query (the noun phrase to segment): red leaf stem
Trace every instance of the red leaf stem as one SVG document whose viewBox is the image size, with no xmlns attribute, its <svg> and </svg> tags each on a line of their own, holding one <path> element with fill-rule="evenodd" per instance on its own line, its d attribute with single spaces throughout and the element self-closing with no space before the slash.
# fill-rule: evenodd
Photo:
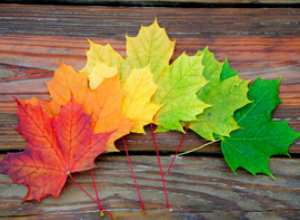
<svg viewBox="0 0 300 220">
<path fill-rule="evenodd" d="M 180 143 L 175 154 L 174 155 L 170 165 L 167 172 L 165 173 L 168 175 L 172 166 L 179 151 L 185 137 L 188 130 L 188 127 L 187 129 L 186 127 L 185 132 L 183 135 Z"/>
<path fill-rule="evenodd" d="M 100 217 L 104 217 L 104 213 L 102 212 L 102 208 L 98 194 L 98 193 L 94 177 L 93 171 L 91 169 L 90 172 L 91 170 L 91 175 L 92 179 L 95 192 L 97 198 L 97 202 L 99 207 L 100 213 Z"/>
<path fill-rule="evenodd" d="M 101 204 L 96 201 L 88 192 L 84 189 L 83 188 L 72 176 L 73 175 L 69 174 L 70 177 L 77 186 L 87 195 L 97 204 L 99 205 L 99 209 L 101 206 L 101 209 L 105 211 L 113 220 L 117 220 L 113 215 L 102 206 L 101 205 Z"/>
<path fill-rule="evenodd" d="M 146 211 L 144 207 L 143 203 L 139 190 L 137 182 L 135 176 L 132 166 L 129 155 L 127 146 L 125 141 L 123 137 L 122 138 L 123 144 L 124 146 L 128 161 L 131 171 L 133 179 L 135 184 L 136 190 L 138 194 L 142 210 L 143 213 L 146 213 Z"/>
<path fill-rule="evenodd" d="M 155 137 L 153 129 L 153 125 L 151 124 L 150 123 L 152 136 L 156 151 L 157 156 L 160 169 L 161 177 L 163 185 L 164 191 L 165 196 L 166 204 L 169 210 L 172 211 L 172 209 L 169 204 L 167 193 L 166 187 L 165 184 L 164 177 L 161 164 L 160 159 L 159 153 Z"/>
</svg>

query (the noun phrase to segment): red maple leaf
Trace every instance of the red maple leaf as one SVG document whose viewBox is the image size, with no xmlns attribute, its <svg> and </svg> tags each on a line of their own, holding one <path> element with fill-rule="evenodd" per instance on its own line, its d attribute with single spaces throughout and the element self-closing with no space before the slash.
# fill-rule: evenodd
<svg viewBox="0 0 300 220">
<path fill-rule="evenodd" d="M 111 134 L 93 134 L 91 130 L 91 116 L 84 113 L 81 105 L 77 104 L 72 100 L 68 104 L 61 108 L 60 113 L 56 118 L 49 116 L 39 103 L 38 105 L 26 104 L 18 101 L 18 115 L 21 122 L 14 128 L 21 133 L 28 142 L 28 146 L 23 152 L 17 153 L 9 153 L 0 163 L 0 172 L 10 175 L 14 183 L 23 184 L 28 187 L 28 192 L 23 201 L 36 199 L 40 201 L 43 198 L 51 194 L 55 199 L 59 195 L 70 173 L 83 171 L 95 168 L 94 159 L 100 154 L 105 151 L 105 146 Z"/>
</svg>

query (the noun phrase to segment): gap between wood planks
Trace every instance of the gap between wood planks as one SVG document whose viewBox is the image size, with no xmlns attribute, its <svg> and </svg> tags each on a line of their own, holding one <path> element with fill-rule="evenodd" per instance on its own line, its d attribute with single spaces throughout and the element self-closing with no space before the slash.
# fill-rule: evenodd
<svg viewBox="0 0 300 220">
<path fill-rule="evenodd" d="M 223 154 L 220 152 L 194 152 L 183 156 L 178 156 L 181 157 L 193 157 L 195 156 L 208 157 L 223 158 Z M 156 158 L 156 152 L 154 151 L 129 151 L 131 157 L 132 156 L 155 156 Z M 118 152 L 105 152 L 100 155 L 111 156 L 126 156 L 126 152 L 125 151 L 122 151 Z M 165 157 L 171 157 L 174 155 L 175 151 L 159 151 L 160 156 Z M 14 153 L 23 152 L 24 150 L 25 149 L 15 150 L 17 149 L 9 150 L 1 150 L 0 148 L 0 154 Z M 300 158 L 300 153 L 289 153 L 291 158 L 295 159 L 296 158 Z M 276 156 L 272 156 L 272 158 L 283 158 L 281 159 L 288 158 L 289 157 L 278 155 L 274 155 Z M 179 151 L 179 153 L 182 153 L 184 151 Z"/>
<path fill-rule="evenodd" d="M 182 0 L 162 0 L 164 1 L 156 0 L 143 1 L 135 0 L 131 1 L 127 0 L 2 0 L 1 3 L 31 4 L 38 5 L 47 5 L 84 6 L 98 6 L 121 7 L 166 7 L 189 8 L 207 8 L 211 7 L 216 8 L 266 8 L 264 7 L 273 8 L 300 8 L 300 0 L 186 0 L 188 1 Z"/>
</svg>

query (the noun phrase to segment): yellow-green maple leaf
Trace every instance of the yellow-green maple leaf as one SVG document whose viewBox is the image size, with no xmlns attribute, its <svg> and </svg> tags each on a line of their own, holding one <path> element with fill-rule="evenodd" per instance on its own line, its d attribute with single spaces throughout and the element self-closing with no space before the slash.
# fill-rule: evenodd
<svg viewBox="0 0 300 220">
<path fill-rule="evenodd" d="M 154 76 L 154 80 L 156 83 L 158 78 L 165 68 L 168 68 L 170 59 L 172 57 L 175 45 L 175 41 L 170 41 L 164 28 L 159 27 L 156 18 L 152 25 L 148 27 L 141 26 L 139 33 L 136 37 L 130 37 L 126 34 L 127 45 L 126 43 L 127 53 L 127 60 L 132 68 L 142 68 L 150 64 L 150 69 Z M 130 69 L 124 70 L 120 74 L 122 75 L 121 81 L 127 77 L 130 73 Z"/>
<path fill-rule="evenodd" d="M 196 120 L 196 116 L 202 113 L 204 109 L 210 106 L 199 100 L 196 94 L 203 86 L 207 84 L 207 81 L 202 74 L 204 67 L 201 62 L 202 58 L 201 56 L 196 56 L 190 57 L 183 53 L 158 79 L 159 88 L 151 100 L 155 103 L 163 106 L 159 111 L 155 117 L 155 122 L 158 126 L 156 132 L 166 132 L 170 130 L 176 130 L 184 132 L 181 123 L 183 121 L 191 121 Z"/>
<path fill-rule="evenodd" d="M 240 127 L 234 119 L 233 115 L 236 110 L 244 106 L 250 102 L 247 96 L 249 81 L 242 80 L 238 77 L 237 72 L 232 70 L 229 66 L 227 60 L 225 62 L 221 63 L 217 61 L 212 53 L 207 49 L 197 52 L 197 56 L 203 56 L 204 74 L 205 78 L 209 81 L 197 94 L 198 98 L 204 102 L 209 104 L 212 106 L 204 110 L 203 114 L 199 115 L 196 121 L 191 122 L 189 128 L 204 138 L 215 142 L 214 134 L 221 136 L 226 136 L 228 137 L 231 131 L 239 129 Z"/>
<path fill-rule="evenodd" d="M 125 93 L 122 103 L 122 114 L 131 119 L 135 121 L 134 125 L 131 128 L 130 132 L 141 133 L 145 133 L 143 126 L 153 122 L 153 117 L 161 107 L 161 105 L 157 105 L 150 102 L 150 99 L 156 91 L 158 87 L 153 80 L 153 74 L 151 74 L 149 65 L 141 69 L 134 69 L 124 84 L 122 84 L 122 88 Z"/>
</svg>

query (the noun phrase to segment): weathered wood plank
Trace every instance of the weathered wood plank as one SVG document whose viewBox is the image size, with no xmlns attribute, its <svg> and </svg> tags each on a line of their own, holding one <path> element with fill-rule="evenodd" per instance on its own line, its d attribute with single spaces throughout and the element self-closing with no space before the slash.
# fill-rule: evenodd
<svg viewBox="0 0 300 220">
<path fill-rule="evenodd" d="M 218 6 L 222 7 L 227 6 L 235 7 L 250 6 L 255 7 L 259 6 L 261 7 L 266 6 L 270 7 L 287 6 L 297 6 L 300 2 L 299 0 L 145 0 L 141 1 L 137 0 L 87 0 L 34 0 L 27 1 L 29 0 L 2 0 L 3 2 L 12 3 L 35 3 L 42 4 L 40 3 L 53 4 L 64 4 L 71 5 L 69 4 L 94 5 L 106 5 L 110 6 L 114 5 L 121 6 L 144 6 L 142 7 L 151 6 L 170 6 L 168 7 L 177 6 L 191 6 L 189 7 L 196 6 Z"/>
<path fill-rule="evenodd" d="M 232 36 L 236 35 L 241 36 L 247 35 L 256 36 L 299 36 L 300 31 L 298 27 L 300 9 L 294 8 L 275 8 L 271 9 L 265 8 L 261 9 L 215 8 L 208 9 L 204 8 L 191 8 L 187 9 L 177 8 L 133 8 L 85 7 L 63 6 L 64 7 L 53 6 L 23 5 L 8 5 L 0 6 L 0 19 L 1 33 L 13 33 L 35 35 L 35 34 L 50 35 L 67 36 L 103 37 L 105 36 L 114 37 L 118 36 L 123 38 L 124 33 L 135 33 L 141 24 L 147 25 L 152 23 L 154 16 L 158 18 L 162 26 L 167 27 L 168 32 L 172 36 Z"/>
<path fill-rule="evenodd" d="M 253 176 L 242 170 L 238 170 L 238 175 L 233 174 L 223 159 L 217 158 L 193 157 L 184 157 L 176 162 L 169 175 L 165 176 L 171 205 L 174 211 L 170 214 L 165 206 L 159 170 L 156 157 L 146 156 L 131 156 L 133 165 L 148 214 L 142 215 L 140 211 L 140 206 L 126 158 L 113 156 L 100 156 L 97 161 L 99 168 L 94 171 L 100 198 L 103 206 L 122 219 L 151 219 L 155 218 L 172 219 L 219 219 L 221 214 L 226 219 L 271 219 L 275 218 L 288 219 L 295 219 L 299 217 L 300 207 L 299 198 L 300 194 L 299 175 L 300 159 L 271 159 L 270 168 L 277 180 L 274 180 L 264 175 Z M 57 218 L 67 219 L 82 218 L 98 219 L 97 205 L 92 203 L 86 195 L 69 179 L 57 201 L 50 197 L 43 199 L 40 203 L 35 201 L 22 203 L 22 199 L 28 191 L 25 186 L 14 184 L 10 186 L 10 178 L 6 175 L 0 174 L 0 218 L 10 217 L 18 219 Z M 89 172 L 72 175 L 90 194 L 95 195 Z M 162 157 L 163 169 L 166 170 L 171 160 L 171 157 Z"/>
</svg>

